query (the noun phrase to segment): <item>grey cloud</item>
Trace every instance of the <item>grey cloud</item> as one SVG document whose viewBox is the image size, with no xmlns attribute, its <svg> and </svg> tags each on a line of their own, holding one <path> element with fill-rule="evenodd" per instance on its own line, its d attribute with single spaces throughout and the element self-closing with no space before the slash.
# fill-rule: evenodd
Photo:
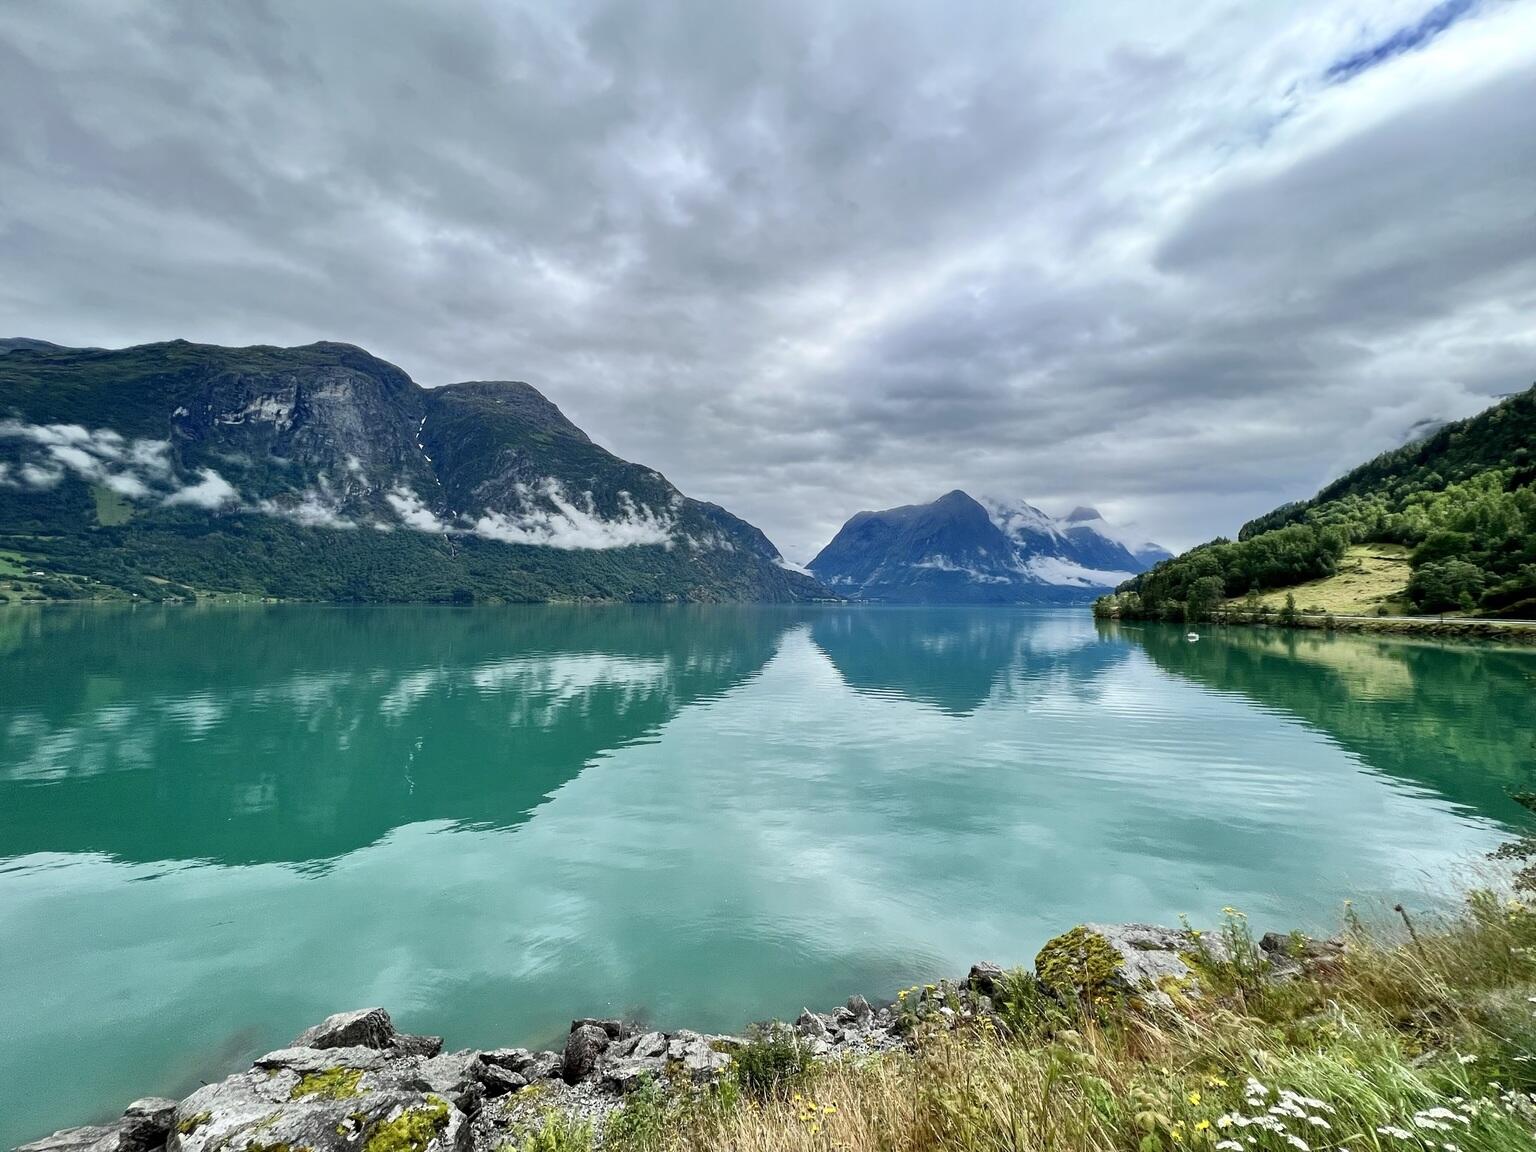
<svg viewBox="0 0 1536 1152">
<path fill-rule="evenodd" d="M 0 176 L 0 333 L 113 346 L 176 336 L 230 343 L 351 340 L 399 364 L 424 383 L 509 376 L 538 384 L 601 443 L 760 524 L 792 560 L 803 561 L 856 509 L 930 498 L 952 487 L 1013 494 L 1059 509 L 1087 502 L 1176 546 L 1208 537 L 1314 487 L 1428 416 L 1457 417 L 1535 377 L 1536 153 L 1522 110 L 1536 102 L 1536 69 L 1500 46 L 1536 34 L 1535 0 L 1480 7 L 1415 51 L 1333 84 L 1326 69 L 1422 17 L 1388 0 L 1363 0 L 1346 16 L 1324 2 L 1156 13 L 1126 2 L 1038 9 L 992 0 L 928 4 L 484 3 L 442 8 L 396 3 L 94 6 L 80 2 L 0 8 Z"/>
</svg>

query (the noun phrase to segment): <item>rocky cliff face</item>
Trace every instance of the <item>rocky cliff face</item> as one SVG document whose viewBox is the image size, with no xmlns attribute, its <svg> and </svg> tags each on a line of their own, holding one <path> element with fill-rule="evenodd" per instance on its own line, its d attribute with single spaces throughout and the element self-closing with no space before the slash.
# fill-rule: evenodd
<svg viewBox="0 0 1536 1152">
<path fill-rule="evenodd" d="M 175 342 L 114 351 L 73 349 L 13 339 L 0 355 L 0 537 L 23 554 L 122 590 L 146 594 L 145 582 L 329 599 L 567 599 L 794 600 L 823 593 L 814 581 L 788 568 L 763 533 L 714 505 L 689 499 L 653 469 L 621 460 L 595 444 L 535 388 L 520 382 L 474 382 L 424 390 L 393 366 L 347 344 L 232 349 Z"/>
<path fill-rule="evenodd" d="M 957 489 L 928 504 L 855 514 L 808 567 L 831 589 L 855 599 L 924 603 L 1055 603 L 1084 601 L 1126 579 L 1168 554 L 1154 545 L 1129 545 L 1091 509 L 1078 509 L 1066 519 L 1056 519 L 1025 503 L 990 499 L 979 501 Z"/>
</svg>

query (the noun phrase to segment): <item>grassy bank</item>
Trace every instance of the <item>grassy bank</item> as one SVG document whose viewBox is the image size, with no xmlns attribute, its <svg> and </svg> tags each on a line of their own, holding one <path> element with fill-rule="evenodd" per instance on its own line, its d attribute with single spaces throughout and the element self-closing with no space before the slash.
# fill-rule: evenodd
<svg viewBox="0 0 1536 1152">
<path fill-rule="evenodd" d="M 1259 605 L 1276 613 L 1283 609 L 1289 595 L 1300 611 L 1316 615 L 1326 614 L 1368 616 L 1383 610 L 1395 615 L 1413 611 L 1406 590 L 1412 575 L 1409 549 L 1400 545 L 1379 543 L 1349 546 L 1338 563 L 1337 571 L 1324 578 L 1298 584 L 1290 588 L 1257 593 L 1251 603 L 1240 597 L 1228 599 L 1226 607 L 1231 612 Z"/>
<path fill-rule="evenodd" d="M 1052 987 L 1026 971 L 1010 973 L 998 997 L 999 1020 L 916 1033 L 911 1049 L 856 1061 L 812 1064 L 784 1034 L 758 1039 L 723 1089 L 697 1094 L 642 1090 L 608 1123 L 602 1146 L 644 1152 L 690 1149 L 754 1152 L 913 1152 L 936 1149 L 958 1152 L 1105 1150 L 1219 1152 L 1469 1152 L 1536 1148 L 1536 913 L 1523 903 L 1476 891 L 1456 918 L 1413 925 L 1415 936 L 1367 929 L 1345 912 L 1346 950 L 1312 963 L 1293 980 L 1275 982 L 1240 913 L 1233 910 L 1219 936 L 1224 947 L 1194 958 L 1200 987 L 1167 987 L 1173 1007 L 1153 1007 L 1097 981 L 1089 953 L 1072 979 Z M 519 1145 L 527 1152 L 564 1152 L 591 1147 L 590 1131 L 556 1121 Z"/>
</svg>

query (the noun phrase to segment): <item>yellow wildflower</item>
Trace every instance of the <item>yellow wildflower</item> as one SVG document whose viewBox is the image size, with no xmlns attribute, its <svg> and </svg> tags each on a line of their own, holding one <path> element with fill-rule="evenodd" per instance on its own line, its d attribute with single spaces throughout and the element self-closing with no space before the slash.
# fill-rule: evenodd
<svg viewBox="0 0 1536 1152">
<path fill-rule="evenodd" d="M 1204 1131 L 1210 1128 L 1210 1121 L 1206 1119 L 1202 1119 L 1193 1126 L 1196 1131 Z"/>
<path fill-rule="evenodd" d="M 1201 1093 L 1197 1090 L 1195 1091 L 1191 1091 L 1188 1095 L 1188 1100 L 1191 1105 L 1198 1105 L 1201 1101 Z"/>
</svg>

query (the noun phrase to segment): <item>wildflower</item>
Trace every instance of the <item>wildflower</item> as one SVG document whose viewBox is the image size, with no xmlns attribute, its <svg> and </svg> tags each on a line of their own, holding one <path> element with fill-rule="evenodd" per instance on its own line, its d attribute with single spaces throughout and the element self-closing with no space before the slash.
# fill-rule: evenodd
<svg viewBox="0 0 1536 1152">
<path fill-rule="evenodd" d="M 1320 1116 L 1308 1114 L 1305 1119 L 1315 1127 L 1318 1127 L 1326 1130 L 1332 1128 L 1327 1120 Z"/>
<path fill-rule="evenodd" d="M 1401 1140 L 1410 1140 L 1414 1138 L 1412 1133 L 1399 1127 L 1389 1125 L 1387 1126 L 1379 1126 L 1376 1130 L 1378 1134 L 1389 1136 Z"/>
<path fill-rule="evenodd" d="M 1282 1099 L 1289 1102 L 1303 1105 L 1309 1108 L 1331 1113 L 1335 1110 L 1324 1101 L 1311 1097 L 1300 1095 L 1288 1089 L 1281 1091 Z"/>
<path fill-rule="evenodd" d="M 1459 1064 L 1463 1065 L 1467 1065 L 1475 1062 L 1477 1058 L 1475 1054 L 1469 1054 L 1458 1055 L 1457 1059 Z"/>
<path fill-rule="evenodd" d="M 909 991 L 905 989 L 898 991 L 898 999 L 903 1001 L 909 996 Z"/>
<path fill-rule="evenodd" d="M 1197 1090 L 1195 1091 L 1191 1091 L 1188 1095 L 1188 1100 L 1191 1105 L 1198 1105 L 1201 1101 L 1201 1093 Z"/>
<path fill-rule="evenodd" d="M 1220 1152 L 1241 1152 L 1242 1146 L 1240 1143 L 1234 1140 L 1227 1139 L 1219 1141 L 1215 1144 L 1215 1148 Z"/>
<path fill-rule="evenodd" d="M 1305 1141 L 1299 1137 L 1287 1133 L 1286 1139 L 1289 1144 L 1300 1152 L 1311 1152 L 1310 1145 Z"/>
<path fill-rule="evenodd" d="M 1213 1075 L 1207 1075 L 1205 1079 L 1206 1086 L 1214 1088 L 1228 1086 L 1228 1082 L 1220 1077 Z"/>
<path fill-rule="evenodd" d="M 1193 1125 L 1194 1130 L 1199 1131 L 1203 1131 L 1208 1130 L 1211 1126 L 1209 1119 L 1202 1119 Z"/>
<path fill-rule="evenodd" d="M 1223 915 L 1230 918 L 1246 918 L 1244 913 L 1232 906 L 1223 906 L 1222 911 Z"/>
</svg>

